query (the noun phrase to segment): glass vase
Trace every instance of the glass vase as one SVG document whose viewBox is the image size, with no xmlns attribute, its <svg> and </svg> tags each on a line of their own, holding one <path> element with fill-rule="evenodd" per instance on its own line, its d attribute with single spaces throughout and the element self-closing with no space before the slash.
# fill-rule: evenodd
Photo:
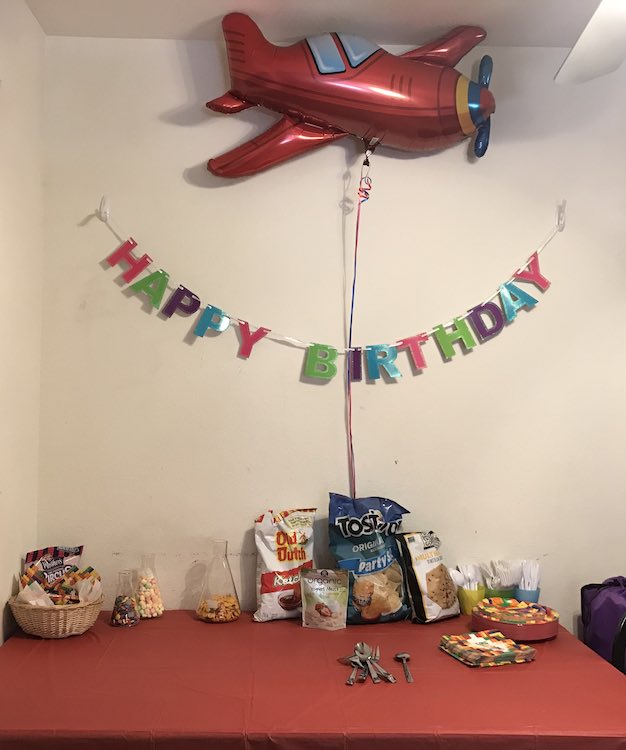
<svg viewBox="0 0 626 750">
<path fill-rule="evenodd" d="M 210 623 L 224 623 L 236 621 L 241 613 L 240 605 L 227 557 L 227 540 L 210 540 L 209 547 L 210 556 L 200 599 L 196 611 L 197 618 Z"/>
<path fill-rule="evenodd" d="M 137 604 L 140 616 L 143 619 L 160 617 L 164 611 L 164 607 L 156 572 L 155 558 L 155 554 L 151 553 L 142 555 L 141 567 L 138 574 L 137 591 Z"/>
<path fill-rule="evenodd" d="M 111 625 L 118 627 L 131 627 L 137 625 L 141 619 L 137 607 L 137 603 L 131 577 L 131 571 L 127 570 L 118 572 L 118 585 L 114 604 L 111 616 Z"/>
</svg>

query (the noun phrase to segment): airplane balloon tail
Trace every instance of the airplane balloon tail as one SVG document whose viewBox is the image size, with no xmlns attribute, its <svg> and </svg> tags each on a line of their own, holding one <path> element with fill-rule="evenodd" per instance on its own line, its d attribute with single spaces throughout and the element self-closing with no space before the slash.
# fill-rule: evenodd
<svg viewBox="0 0 626 750">
<path fill-rule="evenodd" d="M 223 18 L 222 25 L 227 52 L 232 88 L 237 90 L 237 82 L 242 76 L 246 78 L 246 71 L 251 69 L 263 59 L 265 55 L 272 55 L 275 46 L 265 38 L 256 23 L 247 15 L 240 13 L 230 13 Z"/>
</svg>

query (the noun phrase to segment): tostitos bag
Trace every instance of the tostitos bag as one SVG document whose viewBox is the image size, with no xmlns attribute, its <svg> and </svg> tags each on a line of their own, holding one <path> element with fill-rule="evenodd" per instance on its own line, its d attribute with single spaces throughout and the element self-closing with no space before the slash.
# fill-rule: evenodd
<svg viewBox="0 0 626 750">
<path fill-rule="evenodd" d="M 403 515 L 409 512 L 390 499 L 378 497 L 354 499 L 330 492 L 329 519 L 329 537 L 330 547 L 337 560 L 339 568 L 349 570 L 349 592 L 347 622 L 353 624 L 384 622 L 406 619 L 410 614 L 399 556 L 394 534 L 400 530 Z"/>
</svg>

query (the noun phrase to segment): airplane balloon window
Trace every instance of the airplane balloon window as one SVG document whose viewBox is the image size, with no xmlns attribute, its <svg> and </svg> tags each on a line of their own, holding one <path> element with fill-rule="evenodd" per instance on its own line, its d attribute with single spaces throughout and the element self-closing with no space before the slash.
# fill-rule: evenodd
<svg viewBox="0 0 626 750">
<path fill-rule="evenodd" d="M 360 138 L 369 149 L 379 144 L 408 151 L 423 152 L 442 150 L 475 134 L 474 152 L 477 157 L 483 156 L 489 143 L 490 117 L 495 110 L 495 100 L 489 88 L 493 64 L 489 55 L 481 59 L 477 83 L 455 71 L 454 66 L 485 37 L 484 29 L 472 26 L 462 26 L 421 47 L 397 56 L 360 37 L 342 33 L 325 34 L 308 38 L 287 47 L 276 46 L 267 41 L 254 21 L 245 14 L 233 13 L 224 17 L 222 24 L 229 62 L 231 86 L 227 93 L 207 103 L 207 108 L 231 115 L 256 105 L 280 113 L 281 119 L 263 134 L 208 162 L 208 169 L 218 176 L 235 177 L 250 175 L 349 135 Z"/>
</svg>

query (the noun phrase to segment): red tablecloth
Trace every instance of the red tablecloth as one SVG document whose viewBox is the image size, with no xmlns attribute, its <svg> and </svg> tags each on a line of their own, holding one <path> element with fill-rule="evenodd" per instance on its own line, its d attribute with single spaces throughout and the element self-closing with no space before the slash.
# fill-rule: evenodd
<svg viewBox="0 0 626 750">
<path fill-rule="evenodd" d="M 111 628 L 105 612 L 94 628 L 82 636 L 61 640 L 42 640 L 17 634 L 0 649 L 0 750 L 148 749 L 171 750 L 390 750 L 493 750 L 626 750 L 626 678 L 561 628 L 557 639 L 537 645 L 538 657 L 533 663 L 479 669 L 467 667 L 438 649 L 441 634 L 465 632 L 469 624 L 466 616 L 425 626 L 402 623 L 352 627 L 335 633 L 303 629 L 297 620 L 254 623 L 247 613 L 236 623 L 219 625 L 198 622 L 189 611 L 173 611 L 131 629 Z M 336 660 L 350 652 L 358 639 L 381 647 L 383 664 L 397 675 L 398 683 L 344 685 L 349 669 Z M 400 650 L 410 651 L 414 684 L 407 684 L 391 655 Z"/>
</svg>

